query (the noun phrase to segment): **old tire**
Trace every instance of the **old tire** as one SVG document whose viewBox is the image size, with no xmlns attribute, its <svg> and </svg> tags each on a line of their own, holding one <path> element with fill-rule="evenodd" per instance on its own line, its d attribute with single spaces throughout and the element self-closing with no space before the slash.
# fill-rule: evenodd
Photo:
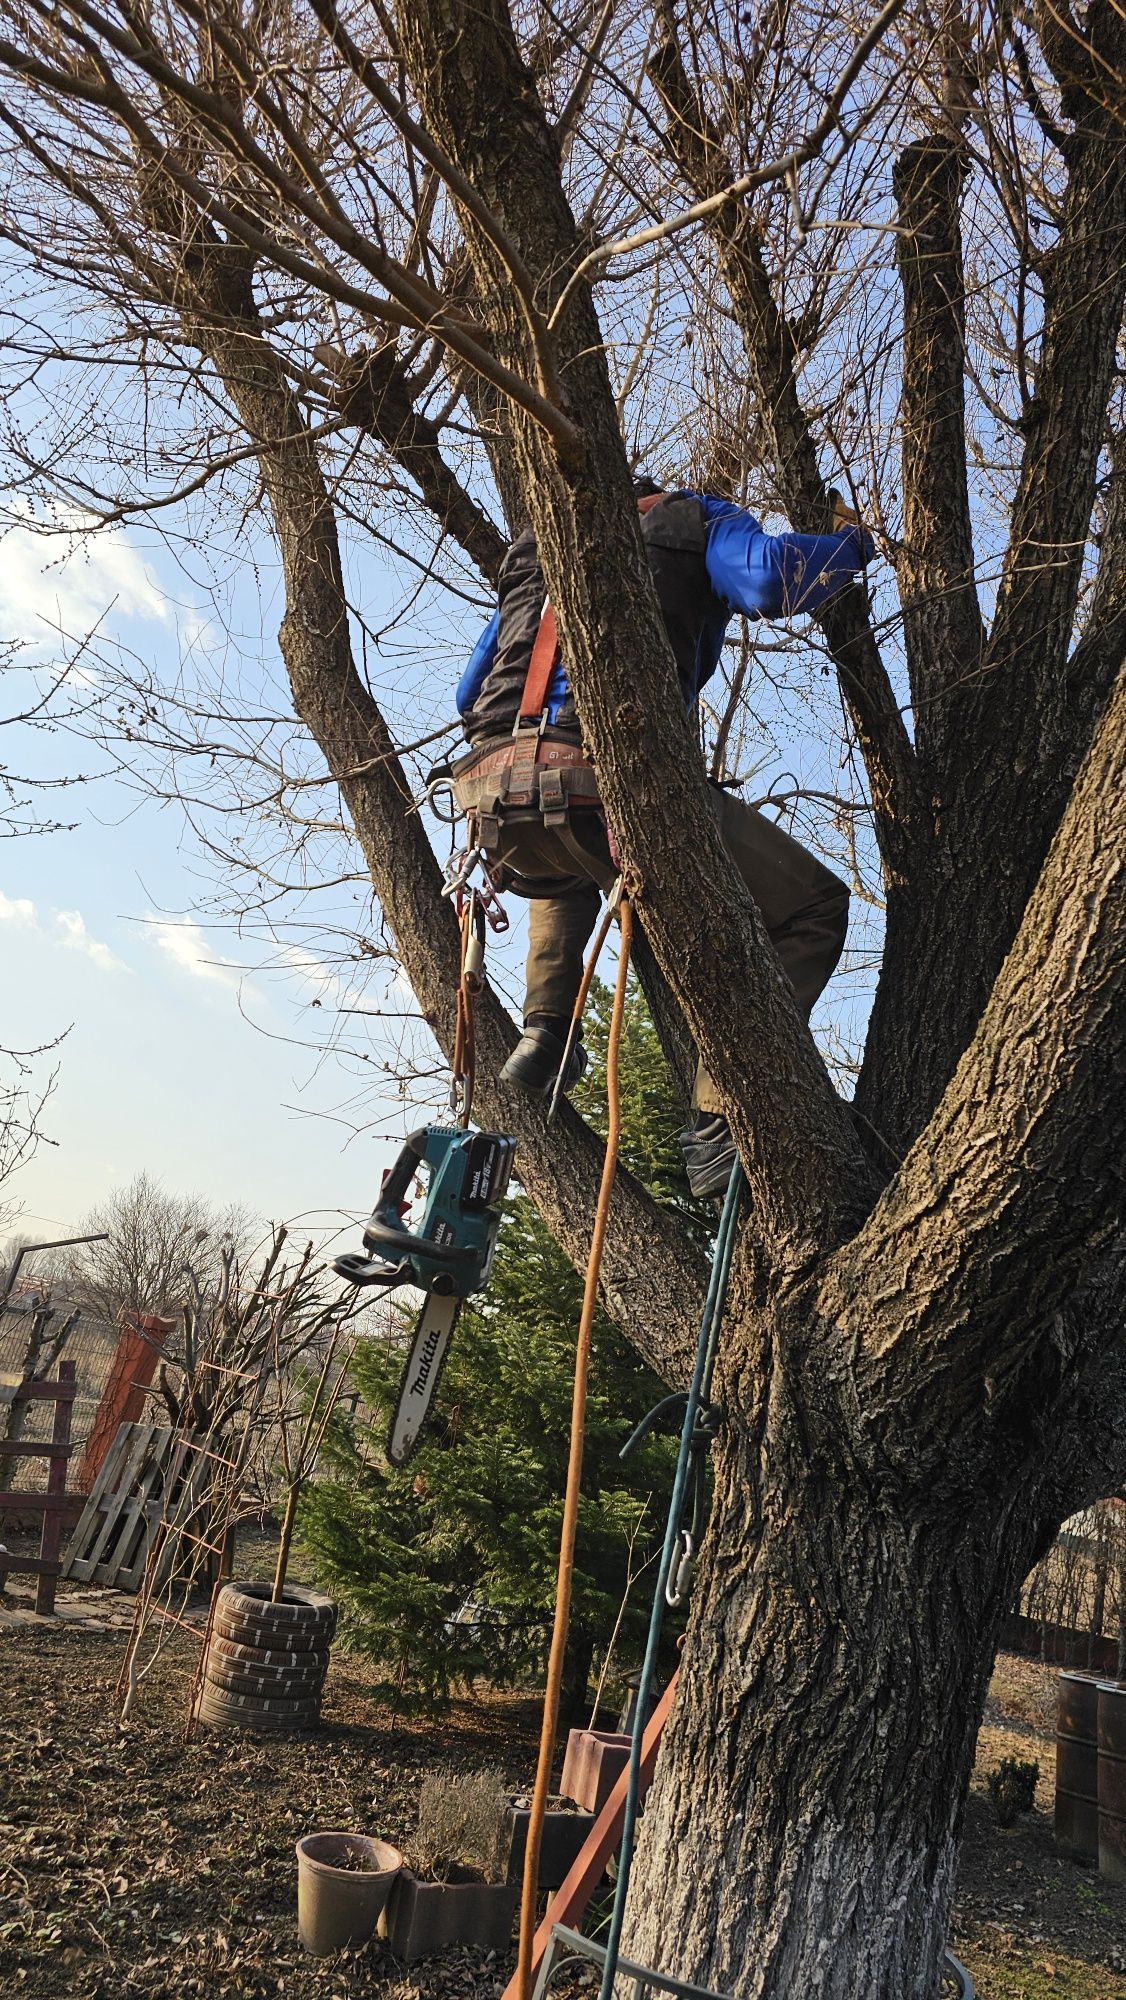
<svg viewBox="0 0 1126 2000">
<path fill-rule="evenodd" d="M 278 1603 L 271 1602 L 271 1586 L 263 1583 L 226 1583 L 220 1591 L 215 1610 L 216 1621 L 246 1624 L 271 1635 L 312 1634 L 331 1639 L 336 1623 L 336 1606 L 326 1595 L 304 1586 L 288 1585 Z M 280 1643 L 293 1643 L 283 1637 Z"/>
<path fill-rule="evenodd" d="M 220 1618 L 217 1612 L 213 1624 L 213 1632 L 232 1643 L 262 1651 L 287 1651 L 307 1655 L 311 1653 L 323 1653 L 328 1650 L 329 1635 L 322 1631 L 306 1634 L 299 1628 L 291 1628 L 284 1633 L 232 1618 Z"/>
<path fill-rule="evenodd" d="M 258 1647 L 227 1638 L 213 1629 L 209 1644 L 209 1657 L 221 1659 L 231 1665 L 255 1672 L 263 1668 L 291 1669 L 303 1672 L 309 1670 L 313 1662 L 328 1662 L 328 1645 L 302 1648 L 270 1648 Z"/>
<path fill-rule="evenodd" d="M 205 1679 L 192 1710 L 194 1717 L 207 1726 L 223 1730 L 250 1730 L 265 1733 L 312 1727 L 320 1720 L 320 1697 L 298 1700 L 262 1699 L 215 1688 Z"/>
<path fill-rule="evenodd" d="M 290 1673 L 268 1676 L 237 1669 L 233 1670 L 209 1656 L 205 1669 L 207 1684 L 221 1691 L 267 1699 L 305 1699 L 320 1695 L 326 1677 L 323 1670 L 304 1675 Z"/>
</svg>

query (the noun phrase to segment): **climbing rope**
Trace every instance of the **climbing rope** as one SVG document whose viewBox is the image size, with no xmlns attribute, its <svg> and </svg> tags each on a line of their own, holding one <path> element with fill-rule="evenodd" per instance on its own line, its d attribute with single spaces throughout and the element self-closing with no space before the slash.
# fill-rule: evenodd
<svg viewBox="0 0 1126 2000">
<path fill-rule="evenodd" d="M 537 1769 L 531 1803 L 524 1856 L 517 1986 L 520 2000 L 529 2000 L 536 1919 L 539 1860 L 558 1720 L 565 1650 L 568 1630 L 581 1483 L 588 1376 L 593 1325 L 610 1200 L 616 1169 L 620 1135 L 620 1093 L 619 1060 L 632 932 L 632 911 L 627 899 L 620 902 L 621 942 L 606 1058 L 608 1123 L 605 1153 L 586 1274 L 576 1348 L 569 1454 L 561 1534 L 555 1612 L 547 1674 Z"/>
<path fill-rule="evenodd" d="M 599 2000 L 612 2000 L 632 1864 L 639 1803 L 642 1744 L 666 1606 L 672 1585 L 674 1600 L 686 1567 L 682 1520 L 690 1469 L 697 1468 L 693 1534 L 699 1532 L 702 1498 L 703 1442 L 715 1429 L 715 1413 L 710 1406 L 710 1390 L 737 1232 L 738 1211 L 745 1182 L 738 1158 L 731 1171 L 715 1241 L 709 1285 L 702 1316 L 692 1381 L 686 1397 L 677 1463 L 632 1726 L 628 1786 L 618 1860 L 618 1873 Z M 666 1398 L 637 1428 L 622 1451 L 624 1458 L 662 1410 L 680 1398 Z"/>
<path fill-rule="evenodd" d="M 619 875 L 609 896 L 588 955 L 573 1008 L 567 1036 L 551 1096 L 547 1117 L 548 1125 L 554 1122 L 560 1098 L 564 1090 L 572 1054 L 579 1038 L 584 1012 L 598 961 L 612 922 L 621 905 L 624 887 L 623 878 Z"/>
</svg>

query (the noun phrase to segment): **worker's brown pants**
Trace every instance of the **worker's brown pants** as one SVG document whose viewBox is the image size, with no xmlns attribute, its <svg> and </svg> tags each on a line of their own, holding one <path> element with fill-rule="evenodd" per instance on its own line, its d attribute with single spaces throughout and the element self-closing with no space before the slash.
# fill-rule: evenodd
<svg viewBox="0 0 1126 2000">
<path fill-rule="evenodd" d="M 807 1017 L 838 962 L 846 934 L 849 894 L 846 884 L 771 820 L 718 787 L 711 794 L 724 844 L 758 907 L 801 1010 Z M 529 878 L 573 878 L 568 892 L 530 901 L 525 1014 L 569 1019 L 580 982 L 585 951 L 598 917 L 601 890 L 608 891 L 617 876 L 599 813 L 581 807 L 570 814 L 568 840 L 533 816 L 502 826 L 498 858 Z M 692 1100 L 700 1111 L 721 1109 L 710 1077 L 700 1066 Z"/>
</svg>

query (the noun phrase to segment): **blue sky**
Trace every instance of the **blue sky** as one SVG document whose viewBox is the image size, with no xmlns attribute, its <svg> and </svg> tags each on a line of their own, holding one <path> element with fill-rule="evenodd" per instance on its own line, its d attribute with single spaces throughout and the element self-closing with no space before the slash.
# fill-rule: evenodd
<svg viewBox="0 0 1126 2000">
<path fill-rule="evenodd" d="M 48 1140 L 11 1189 L 24 1210 L 15 1226 L 22 1234 L 61 1234 L 110 1191 L 144 1168 L 176 1191 L 198 1193 L 221 1205 L 238 1200 L 264 1219 L 303 1218 L 322 1227 L 367 1210 L 403 1123 L 417 1122 L 389 1087 L 367 1089 L 363 1110 L 338 1123 L 338 1108 L 356 1095 L 352 1077 L 294 1042 L 356 997 L 342 978 L 299 944 L 268 952 L 192 915 L 201 890 L 200 857 L 176 807 L 140 799 L 105 768 L 94 783 L 40 796 L 44 807 L 78 823 L 71 832 L 0 841 L 0 1043 L 27 1049 L 67 1032 L 54 1057 L 58 1081 L 44 1121 Z M 137 530 L 114 528 L 78 542 L 16 526 L 0 542 L 0 637 L 24 641 L 28 660 L 58 657 L 58 632 L 81 633 L 97 624 L 102 636 L 172 670 L 208 614 L 166 549 Z M 18 771 L 42 773 L 97 769 L 97 753 L 69 736 L 6 730 L 1 761 Z M 4 716 L 18 707 L 34 676 L 9 672 L 0 683 Z M 389 1135 L 351 1137 L 351 1124 L 373 1120 Z M 241 609 L 250 621 L 277 611 L 247 599 Z M 272 567 L 269 549 L 255 551 L 260 574 Z"/>
</svg>

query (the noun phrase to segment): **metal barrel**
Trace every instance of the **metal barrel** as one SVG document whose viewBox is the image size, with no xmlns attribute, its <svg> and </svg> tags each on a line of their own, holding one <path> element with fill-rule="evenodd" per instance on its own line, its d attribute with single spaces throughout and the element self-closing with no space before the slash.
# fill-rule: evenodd
<svg viewBox="0 0 1126 2000">
<path fill-rule="evenodd" d="M 1126 1881 L 1126 1687 L 1116 1682 L 1099 1682 L 1097 1693 L 1097 1813 L 1098 1856 L 1100 1872 L 1117 1881 Z"/>
<path fill-rule="evenodd" d="M 1056 1779 L 1054 1825 L 1056 1843 L 1078 1859 L 1097 1860 L 1099 1851 L 1098 1765 L 1099 1761 L 1097 1726 L 1100 1684 L 1094 1676 L 1065 1672 L 1059 1675 L 1056 1742 Z"/>
</svg>

